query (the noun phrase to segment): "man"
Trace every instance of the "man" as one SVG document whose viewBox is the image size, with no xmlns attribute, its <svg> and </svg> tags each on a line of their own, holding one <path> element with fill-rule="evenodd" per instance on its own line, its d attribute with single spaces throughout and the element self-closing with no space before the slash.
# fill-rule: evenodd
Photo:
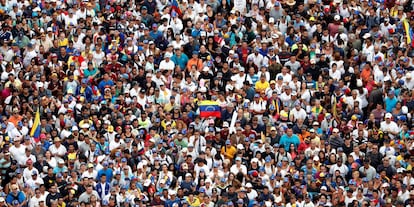
<svg viewBox="0 0 414 207">
<path fill-rule="evenodd" d="M 299 137 L 295 134 L 293 134 L 293 132 L 292 128 L 288 128 L 286 131 L 286 134 L 282 135 L 280 140 L 279 144 L 283 144 L 286 151 L 289 151 L 291 143 L 292 144 L 294 144 L 296 150 L 300 142 L 300 141 Z"/>
<path fill-rule="evenodd" d="M 391 120 L 392 116 L 392 114 L 391 113 L 387 113 L 385 116 L 385 121 L 381 122 L 380 127 L 381 130 L 389 135 L 390 139 L 392 139 L 396 136 L 398 135 L 399 131 L 398 124 Z"/>
<path fill-rule="evenodd" d="M 24 206 L 27 202 L 25 194 L 21 191 L 20 192 L 19 188 L 17 184 L 12 184 L 11 186 L 11 190 L 7 196 L 6 199 L 6 203 L 11 206 L 16 206 L 16 204 L 19 206 Z"/>
<path fill-rule="evenodd" d="M 336 171 L 339 171 L 339 176 L 340 174 L 343 178 L 344 177 L 348 174 L 349 168 L 345 165 L 342 164 L 343 160 L 342 158 L 338 158 L 337 161 L 337 163 L 331 166 L 329 173 L 336 178 Z"/>
<path fill-rule="evenodd" d="M 80 201 L 78 202 L 89 202 L 91 196 L 93 195 L 97 198 L 101 198 L 100 197 L 96 191 L 94 190 L 93 189 L 92 185 L 87 185 L 86 187 L 86 191 L 80 195 L 78 200 Z"/>
<path fill-rule="evenodd" d="M 167 53 L 167 54 L 164 55 L 164 60 L 161 61 L 159 67 L 160 70 L 162 71 L 166 70 L 173 71 L 175 67 L 175 63 L 172 61 L 171 60 L 171 55 Z"/>
<path fill-rule="evenodd" d="M 370 165 L 370 160 L 368 159 L 364 159 L 363 166 L 362 165 L 359 169 L 360 174 L 361 172 L 362 177 L 365 176 L 365 178 L 369 181 L 371 181 L 375 176 L 377 172 L 376 171 L 374 167 Z"/>
<path fill-rule="evenodd" d="M 57 187 L 55 183 L 54 185 L 52 185 L 49 189 L 49 193 L 46 197 L 46 204 L 47 206 L 51 206 L 51 203 L 54 202 L 58 201 L 58 200 L 61 196 L 59 192 L 57 192 Z"/>
<path fill-rule="evenodd" d="M 237 152 L 237 150 L 233 145 L 232 147 L 231 142 L 230 140 L 226 140 L 225 144 L 226 145 L 221 148 L 221 153 L 226 159 L 233 160 L 233 159 Z"/>
<path fill-rule="evenodd" d="M 100 179 L 100 181 L 96 186 L 95 188 L 97 192 L 98 193 L 101 200 L 103 200 L 109 193 L 110 187 L 110 183 L 106 181 L 106 176 L 107 175 L 103 174 Z"/>
</svg>

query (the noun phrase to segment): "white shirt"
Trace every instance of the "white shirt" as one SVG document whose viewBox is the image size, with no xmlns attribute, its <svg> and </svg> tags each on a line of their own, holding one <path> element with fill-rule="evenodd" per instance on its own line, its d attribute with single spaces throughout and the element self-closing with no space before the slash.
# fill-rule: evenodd
<svg viewBox="0 0 414 207">
<path fill-rule="evenodd" d="M 290 83 L 292 81 L 292 77 L 291 74 L 287 73 L 284 75 L 282 74 L 284 73 L 279 73 L 278 75 L 277 73 L 276 80 L 278 80 L 278 77 L 281 76 L 283 77 L 283 83 Z"/>
<path fill-rule="evenodd" d="M 247 196 L 249 199 L 250 200 L 255 200 L 257 198 L 258 194 L 256 190 L 252 189 L 251 188 L 251 192 L 247 192 Z"/>
<path fill-rule="evenodd" d="M 339 70 L 333 71 L 332 69 L 330 70 L 329 71 L 329 75 L 332 79 L 336 80 L 340 80 L 341 78 L 341 72 Z"/>
<path fill-rule="evenodd" d="M 345 176 L 348 172 L 349 170 L 347 166 L 342 164 L 343 165 L 339 166 L 336 164 L 332 166 L 329 172 L 330 174 L 335 175 L 335 172 L 338 170 L 339 171 L 341 176 L 344 177 L 345 177 Z"/>
<path fill-rule="evenodd" d="M 53 155 L 57 154 L 59 157 L 63 157 L 66 153 L 67 151 L 65 147 L 65 146 L 62 145 L 62 144 L 58 147 L 57 148 L 55 144 L 54 144 L 50 146 L 49 150 L 52 154 Z"/>
<path fill-rule="evenodd" d="M 263 60 L 264 58 L 262 57 L 264 56 L 259 53 L 258 52 L 257 56 L 253 53 L 249 55 L 248 54 L 247 60 L 252 59 L 253 59 L 254 64 L 259 68 L 262 66 Z"/>
<path fill-rule="evenodd" d="M 17 149 L 15 145 L 14 145 L 10 147 L 9 151 L 13 159 L 14 158 L 19 164 L 23 159 L 24 161 L 25 155 L 25 151 L 26 147 L 22 145 L 20 145 Z"/>
<path fill-rule="evenodd" d="M 37 173 L 39 177 L 39 173 L 37 169 L 33 167 L 31 170 L 27 168 L 26 167 L 23 171 L 23 177 L 25 180 L 26 181 L 30 180 L 31 178 L 32 180 L 32 172 L 35 172 L 33 171 L 37 172 Z"/>
<path fill-rule="evenodd" d="M 34 196 L 30 199 L 29 206 L 30 207 L 35 207 L 39 206 L 39 202 L 41 201 L 45 202 L 45 200 L 41 195 L 38 199 L 36 196 Z"/>
<path fill-rule="evenodd" d="M 39 175 L 37 175 L 35 180 L 34 181 L 32 176 L 29 180 L 26 180 L 26 184 L 27 184 L 33 189 L 31 190 L 35 190 L 35 189 L 40 187 L 40 185 L 44 184 L 43 178 L 42 180 Z"/>
<path fill-rule="evenodd" d="M 364 56 L 365 54 L 367 58 L 367 62 L 368 61 L 372 62 L 374 58 L 375 51 L 374 50 L 374 46 L 372 44 L 369 46 L 368 47 L 365 43 L 363 46 L 362 52 L 363 50 Z"/>
<path fill-rule="evenodd" d="M 123 140 L 118 141 L 120 142 L 116 142 L 114 141 L 110 142 L 109 146 L 109 150 L 112 151 L 112 150 L 117 148 L 123 144 Z"/>
<path fill-rule="evenodd" d="M 398 130 L 398 126 L 394 121 L 390 121 L 390 123 L 385 122 L 387 121 L 382 121 L 380 125 L 380 129 L 384 132 L 385 132 L 389 131 L 393 133 L 397 133 L 399 129 Z M 394 138 L 394 135 L 390 133 L 389 134 L 390 138 Z"/>
<path fill-rule="evenodd" d="M 93 170 L 92 172 L 88 172 L 90 171 L 88 170 L 84 172 L 81 177 L 84 178 L 91 178 L 95 179 L 97 176 L 97 171 Z"/>
<path fill-rule="evenodd" d="M 394 148 L 390 146 L 391 147 L 383 146 L 381 148 L 380 146 L 379 152 L 384 156 L 390 155 L 391 156 L 395 154 L 395 150 Z"/>
<path fill-rule="evenodd" d="M 28 133 L 28 128 L 23 126 L 20 130 L 15 127 L 9 132 L 9 136 L 13 139 L 17 137 L 18 136 L 25 137 Z"/>
<path fill-rule="evenodd" d="M 290 115 L 293 115 L 294 117 L 294 121 L 295 121 L 299 119 L 305 120 L 307 116 L 307 115 L 306 111 L 302 108 L 301 107 L 298 111 L 296 108 L 290 111 Z"/>
<path fill-rule="evenodd" d="M 242 164 L 238 167 L 237 164 L 235 164 L 230 168 L 230 172 L 231 172 L 236 175 L 237 174 L 240 172 L 244 173 L 242 174 L 247 174 L 247 170 L 246 166 Z"/>
<path fill-rule="evenodd" d="M 162 60 L 160 63 L 159 68 L 162 70 L 172 70 L 170 71 L 174 70 L 175 64 L 174 62 L 170 60 L 167 62 L 166 60 Z"/>
<path fill-rule="evenodd" d="M 250 77 L 246 74 L 245 74 L 242 76 L 239 75 L 241 74 L 237 74 L 233 76 L 232 77 L 232 81 L 233 79 L 236 83 L 235 84 L 235 88 L 238 90 L 242 88 L 243 86 L 243 84 L 245 80 L 250 82 L 251 84 L 252 82 L 252 81 Z"/>
</svg>

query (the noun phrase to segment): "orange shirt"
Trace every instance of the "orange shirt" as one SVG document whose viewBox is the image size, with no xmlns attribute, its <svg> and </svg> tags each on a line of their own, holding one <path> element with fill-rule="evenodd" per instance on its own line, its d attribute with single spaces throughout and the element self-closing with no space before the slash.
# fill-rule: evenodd
<svg viewBox="0 0 414 207">
<path fill-rule="evenodd" d="M 307 131 L 301 134 L 299 134 L 299 136 L 300 142 L 303 142 L 305 138 L 310 136 L 310 132 Z"/>
<path fill-rule="evenodd" d="M 369 69 L 363 69 L 360 75 L 362 79 L 364 82 L 368 81 L 368 80 L 371 75 L 371 70 Z"/>
<path fill-rule="evenodd" d="M 12 115 L 9 119 L 8 121 L 14 124 L 15 127 L 17 127 L 19 120 L 20 122 L 23 118 L 22 116 L 18 115 L 17 117 L 14 115 Z"/>
<path fill-rule="evenodd" d="M 197 58 L 197 59 L 192 58 L 190 59 L 189 60 L 187 64 L 187 70 L 190 71 L 191 71 L 192 65 L 196 65 L 197 66 L 197 70 L 200 71 L 202 69 L 203 65 L 203 61 L 201 59 Z"/>
</svg>

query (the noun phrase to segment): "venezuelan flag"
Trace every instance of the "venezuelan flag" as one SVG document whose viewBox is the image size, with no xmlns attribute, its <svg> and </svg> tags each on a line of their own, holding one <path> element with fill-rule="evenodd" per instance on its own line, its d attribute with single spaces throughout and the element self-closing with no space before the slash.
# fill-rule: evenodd
<svg viewBox="0 0 414 207">
<path fill-rule="evenodd" d="M 33 139 L 37 142 L 40 141 L 40 134 L 41 130 L 40 125 L 40 114 L 39 109 L 38 109 L 35 115 L 35 119 L 32 127 L 30 132 L 30 136 L 34 138 Z"/>
<path fill-rule="evenodd" d="M 212 117 L 221 118 L 221 108 L 216 101 L 205 100 L 200 102 L 199 102 L 198 106 L 199 104 L 200 117 L 205 117 L 203 118 Z"/>
<path fill-rule="evenodd" d="M 172 5 L 172 11 L 174 11 L 179 15 L 177 16 L 182 17 L 182 15 L 183 15 L 178 3 L 177 0 L 172 0 L 171 7 Z"/>
</svg>

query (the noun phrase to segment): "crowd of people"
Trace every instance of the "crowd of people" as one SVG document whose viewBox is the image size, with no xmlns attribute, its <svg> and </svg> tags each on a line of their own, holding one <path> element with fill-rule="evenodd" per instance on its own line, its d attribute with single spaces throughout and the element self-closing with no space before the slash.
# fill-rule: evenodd
<svg viewBox="0 0 414 207">
<path fill-rule="evenodd" d="M 0 207 L 142 207 L 146 206 L 167 207 L 327 207 L 389 207 L 414 206 L 414 134 L 412 130 L 414 103 L 413 59 L 414 55 L 414 1 L 401 0 L 147 0 L 126 1 L 122 0 L 65 0 L 1 0 L 0 5 Z"/>
</svg>

